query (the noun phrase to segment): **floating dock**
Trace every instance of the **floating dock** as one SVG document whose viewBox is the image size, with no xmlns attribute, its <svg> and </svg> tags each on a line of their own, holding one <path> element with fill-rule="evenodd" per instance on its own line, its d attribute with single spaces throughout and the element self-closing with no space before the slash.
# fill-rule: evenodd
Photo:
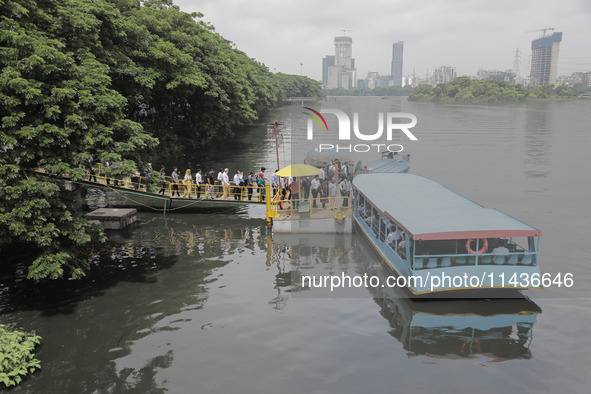
<svg viewBox="0 0 591 394">
<path fill-rule="evenodd" d="M 128 208 L 124 209 L 120 208 L 100 208 L 85 215 L 85 218 L 88 222 L 102 225 L 105 229 L 112 230 L 119 230 L 124 228 L 137 221 L 137 210 Z"/>
</svg>

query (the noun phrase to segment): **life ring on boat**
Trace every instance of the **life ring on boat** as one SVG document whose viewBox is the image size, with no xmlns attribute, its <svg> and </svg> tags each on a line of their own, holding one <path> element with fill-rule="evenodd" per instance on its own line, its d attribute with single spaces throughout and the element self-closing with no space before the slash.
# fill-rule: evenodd
<svg viewBox="0 0 591 394">
<path fill-rule="evenodd" d="M 471 242 L 475 240 L 473 239 L 468 239 L 466 243 L 466 249 L 469 254 L 476 254 L 477 252 L 472 249 L 471 246 Z M 487 250 L 488 246 L 488 241 L 487 239 L 483 239 L 483 246 L 478 252 L 478 254 L 482 254 L 483 253 Z"/>
</svg>

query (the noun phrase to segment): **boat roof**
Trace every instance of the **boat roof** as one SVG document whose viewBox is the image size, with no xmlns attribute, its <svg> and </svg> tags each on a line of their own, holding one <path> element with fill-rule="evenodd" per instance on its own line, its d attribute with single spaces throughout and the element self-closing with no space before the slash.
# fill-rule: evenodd
<svg viewBox="0 0 591 394">
<path fill-rule="evenodd" d="M 381 159 L 368 163 L 367 166 L 368 170 L 373 173 L 388 173 L 403 172 L 409 169 L 410 165 L 410 162 L 406 160 L 384 159 Z"/>
<path fill-rule="evenodd" d="M 409 233 L 416 240 L 434 240 L 534 236 L 542 235 L 541 231 L 496 209 L 486 208 L 435 181 L 420 175 L 404 173 L 357 174 L 352 183 L 361 194 L 383 213 Z"/>
</svg>

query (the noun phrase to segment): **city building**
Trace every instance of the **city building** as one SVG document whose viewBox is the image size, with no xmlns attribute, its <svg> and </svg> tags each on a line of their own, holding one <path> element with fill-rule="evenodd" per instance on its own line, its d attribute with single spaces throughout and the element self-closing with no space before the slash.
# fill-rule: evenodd
<svg viewBox="0 0 591 394">
<path fill-rule="evenodd" d="M 456 78 L 456 71 L 455 67 L 449 66 L 439 66 L 441 67 L 436 67 L 433 73 L 433 79 L 432 83 L 435 85 L 442 83 L 449 82 Z"/>
<path fill-rule="evenodd" d="M 393 81 L 393 86 L 401 87 L 404 86 L 403 75 L 403 40 L 393 44 L 392 58 L 391 67 L 391 74 Z"/>
<path fill-rule="evenodd" d="M 556 81 L 556 85 L 562 85 L 572 87 L 576 85 L 582 85 L 586 87 L 591 87 L 591 72 L 574 72 L 569 76 L 561 76 L 557 77 Z"/>
<path fill-rule="evenodd" d="M 377 79 L 376 86 L 383 87 L 394 86 L 393 83 L 392 77 L 388 75 L 389 76 L 381 76 Z"/>
<path fill-rule="evenodd" d="M 479 69 L 477 73 L 476 79 L 495 79 L 506 82 L 510 84 L 516 83 L 516 76 L 512 70 L 508 69 L 504 71 L 498 70 L 487 70 Z"/>
<path fill-rule="evenodd" d="M 323 58 L 322 65 L 322 83 L 324 87 L 326 87 L 328 83 L 328 68 L 335 65 L 335 56 L 327 55 L 327 56 Z"/>
<path fill-rule="evenodd" d="M 379 77 L 379 76 L 378 72 L 368 72 L 368 74 L 365 80 L 365 84 L 366 88 L 370 89 L 374 89 L 377 85 L 377 81 Z"/>
<path fill-rule="evenodd" d="M 323 85 L 329 89 L 334 89 L 339 88 L 348 89 L 356 87 L 356 75 L 355 60 L 352 56 L 352 38 L 347 36 L 341 36 L 339 37 L 335 37 L 334 43 L 335 47 L 335 55 L 325 57 L 323 61 L 323 83 L 326 75 L 326 83 Z M 332 65 L 328 63 L 332 62 L 331 57 L 335 59 Z M 326 73 L 325 75 L 324 72 L 325 63 L 326 65 Z"/>
<path fill-rule="evenodd" d="M 555 32 L 551 35 L 545 35 L 540 38 L 533 40 L 531 45 L 532 53 L 530 79 L 530 86 L 540 86 L 556 83 L 556 75 L 557 71 L 559 46 L 562 39 L 562 32 Z"/>
</svg>

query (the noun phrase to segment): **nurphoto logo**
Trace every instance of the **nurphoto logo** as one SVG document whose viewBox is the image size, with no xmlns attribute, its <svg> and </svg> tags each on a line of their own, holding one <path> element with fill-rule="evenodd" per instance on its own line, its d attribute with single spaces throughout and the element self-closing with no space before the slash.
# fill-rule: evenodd
<svg viewBox="0 0 591 394">
<path fill-rule="evenodd" d="M 339 141 L 350 141 L 352 132 L 357 139 L 364 141 L 375 141 L 383 139 L 384 129 L 384 122 L 386 125 L 386 141 L 392 141 L 393 132 L 398 129 L 412 141 L 417 141 L 418 139 L 409 129 L 417 125 L 417 119 L 415 115 L 409 113 L 395 112 L 389 112 L 384 116 L 383 112 L 378 112 L 378 130 L 374 132 L 369 133 L 361 131 L 359 127 L 359 112 L 353 112 L 353 126 L 351 129 L 351 122 L 349 117 L 345 112 L 334 109 L 325 109 L 317 111 L 309 107 L 303 107 L 310 112 L 302 112 L 310 117 L 307 122 L 307 140 L 313 140 L 314 130 L 314 120 L 322 132 L 329 132 L 327 122 L 322 114 L 332 114 L 337 117 L 338 125 L 338 137 Z M 390 152 L 400 152 L 405 148 L 399 144 L 373 143 L 375 144 L 319 144 L 318 149 L 319 152 L 331 150 L 354 152 L 368 152 L 375 149 L 379 152 L 389 151 Z M 397 123 L 402 119 L 410 119 L 409 123 Z"/>
</svg>

